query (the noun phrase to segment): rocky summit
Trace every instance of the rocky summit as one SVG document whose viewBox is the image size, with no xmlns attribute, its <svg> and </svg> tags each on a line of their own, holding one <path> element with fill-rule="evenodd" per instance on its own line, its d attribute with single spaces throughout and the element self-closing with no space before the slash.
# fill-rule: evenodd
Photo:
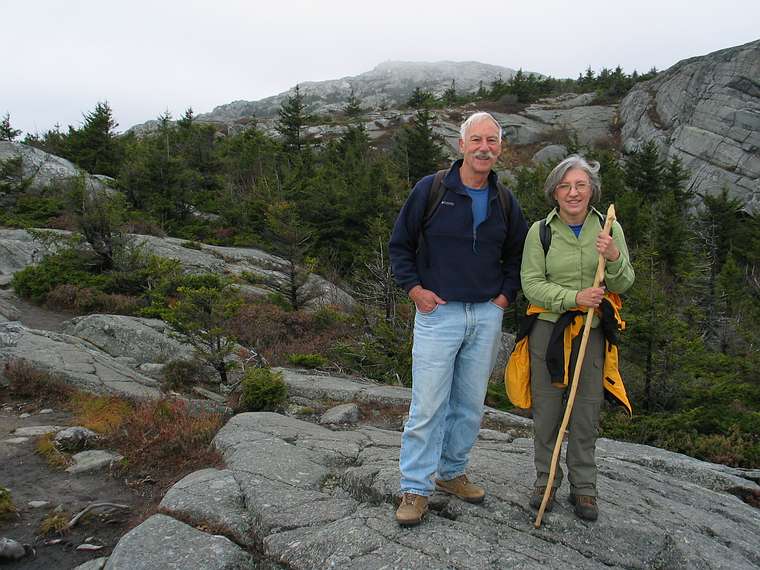
<svg viewBox="0 0 760 570">
<path fill-rule="evenodd" d="M 438 493 L 432 496 L 430 513 L 419 527 L 399 528 L 394 519 L 394 499 L 398 486 L 399 432 L 364 426 L 338 431 L 282 415 L 264 412 L 235 415 L 218 434 L 213 443 L 224 454 L 227 470 L 205 470 L 181 480 L 162 501 L 161 511 L 127 534 L 115 549 L 106 567 L 112 569 L 175 567 L 194 559 L 197 570 L 231 568 L 471 569 L 502 568 L 756 568 L 760 563 L 757 538 L 760 534 L 760 511 L 739 499 L 742 494 L 760 494 L 760 472 L 731 469 L 654 448 L 602 439 L 598 446 L 600 517 L 595 524 L 576 519 L 564 485 L 552 512 L 546 514 L 541 528 L 534 529 L 535 512 L 527 505 L 533 479 L 532 440 L 483 429 L 471 457 L 470 478 L 485 485 L 488 494 L 483 505 L 473 505 Z M 187 538 L 182 549 L 154 540 L 156 536 Z M 213 536 L 195 529 L 213 527 Z M 245 558 L 251 544 L 255 560 Z M 220 556 L 206 556 L 210 547 Z"/>
</svg>

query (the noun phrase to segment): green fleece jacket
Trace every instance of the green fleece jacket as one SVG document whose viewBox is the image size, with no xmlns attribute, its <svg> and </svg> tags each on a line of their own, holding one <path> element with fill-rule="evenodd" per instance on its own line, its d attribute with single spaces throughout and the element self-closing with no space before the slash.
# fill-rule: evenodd
<svg viewBox="0 0 760 570">
<path fill-rule="evenodd" d="M 552 234 L 551 244 L 546 257 L 540 240 L 539 222 L 535 222 L 530 228 L 525 241 L 521 267 L 521 279 L 522 291 L 529 302 L 548 310 L 539 315 L 539 319 L 556 322 L 561 314 L 576 306 L 576 294 L 581 290 L 592 286 L 598 262 L 598 253 L 595 246 L 596 238 L 601 230 L 598 213 L 588 213 L 578 238 L 559 216 L 556 207 L 546 216 L 546 223 Z M 615 220 L 613 225 L 612 236 L 621 256 L 615 261 L 606 263 L 604 283 L 608 291 L 622 294 L 633 284 L 635 276 L 622 228 Z M 594 318 L 593 326 L 597 326 L 599 318 Z"/>
</svg>

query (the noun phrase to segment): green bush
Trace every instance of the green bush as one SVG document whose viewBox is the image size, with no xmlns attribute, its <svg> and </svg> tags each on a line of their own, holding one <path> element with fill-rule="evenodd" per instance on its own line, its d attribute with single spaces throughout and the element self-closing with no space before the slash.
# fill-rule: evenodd
<svg viewBox="0 0 760 570">
<path fill-rule="evenodd" d="M 316 354 L 291 354 L 288 358 L 289 362 L 295 366 L 300 366 L 304 368 L 318 368 L 326 366 L 328 363 L 328 359 L 322 355 Z"/>
<path fill-rule="evenodd" d="M 186 391 L 192 388 L 192 386 L 198 384 L 204 380 L 205 375 L 202 363 L 195 360 L 183 360 L 179 359 L 168 362 L 162 370 L 163 379 L 161 385 L 162 391 L 167 391 L 171 390 L 178 391 Z"/>
<path fill-rule="evenodd" d="M 287 397 L 287 389 L 281 373 L 273 371 L 267 368 L 255 368 L 247 371 L 242 381 L 242 393 L 240 401 L 240 407 L 247 411 L 275 410 L 283 404 Z"/>
<path fill-rule="evenodd" d="M 91 266 L 94 261 L 93 257 L 78 252 L 72 249 L 68 249 L 46 257 L 37 265 L 27 267 L 15 274 L 11 282 L 12 286 L 18 295 L 38 303 L 44 301 L 48 293 L 59 285 L 66 284 L 74 284 L 83 288 L 100 288 L 105 280 L 103 276 L 90 273 Z"/>
</svg>

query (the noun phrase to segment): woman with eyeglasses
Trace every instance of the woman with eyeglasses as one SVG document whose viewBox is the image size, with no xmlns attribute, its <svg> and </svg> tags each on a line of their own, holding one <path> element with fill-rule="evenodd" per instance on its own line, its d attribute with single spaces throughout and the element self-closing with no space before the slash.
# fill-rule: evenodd
<svg viewBox="0 0 760 570">
<path fill-rule="evenodd" d="M 570 421 L 566 460 L 570 485 L 569 499 L 578 517 L 594 521 L 598 517 L 596 478 L 595 449 L 601 403 L 604 393 L 631 411 L 617 368 L 616 330 L 624 325 L 619 316 L 620 298 L 610 293 L 623 293 L 633 284 L 634 276 L 622 227 L 615 221 L 610 236 L 603 234 L 604 216 L 590 205 L 600 200 L 601 190 L 598 162 L 590 163 L 578 155 L 572 155 L 561 162 L 551 171 L 544 185 L 544 194 L 552 209 L 545 219 L 533 224 L 525 240 L 521 270 L 522 290 L 530 305 L 518 336 L 518 344 L 507 369 L 507 388 L 513 403 L 522 407 L 533 407 L 536 480 L 530 502 L 532 507 L 539 508 L 547 485 L 552 454 L 562 419 L 580 343 L 585 310 L 593 306 L 596 310 Z M 592 287 L 600 253 L 606 258 L 604 282 L 598 287 Z M 564 477 L 559 464 L 546 511 L 553 507 L 554 493 Z M 520 363 L 519 348 L 523 349 L 524 362 Z"/>
</svg>

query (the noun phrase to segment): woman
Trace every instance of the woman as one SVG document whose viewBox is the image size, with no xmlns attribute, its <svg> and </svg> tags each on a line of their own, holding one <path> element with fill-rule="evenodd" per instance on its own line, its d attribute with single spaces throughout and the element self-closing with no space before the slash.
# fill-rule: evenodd
<svg viewBox="0 0 760 570">
<path fill-rule="evenodd" d="M 622 293 L 633 284 L 634 274 L 621 225 L 615 222 L 610 236 L 601 232 L 605 217 L 589 205 L 600 200 L 599 165 L 574 154 L 565 159 L 552 170 L 545 183 L 544 194 L 553 209 L 544 220 L 534 223 L 526 236 L 521 269 L 522 291 L 531 304 L 525 324 L 530 328 L 526 340 L 524 366 L 520 367 L 517 348 L 511 359 L 507 372 L 510 397 L 516 405 L 533 409 L 536 482 L 530 505 L 539 508 L 547 485 L 551 459 L 566 403 L 568 378 L 571 379 L 580 343 L 584 310 L 591 306 L 596 309 L 569 426 L 569 439 L 566 456 L 570 483 L 570 500 L 578 517 L 588 520 L 597 519 L 595 447 L 601 403 L 605 389 L 620 403 L 630 409 L 617 369 L 616 329 L 625 325 L 619 318 L 619 297 L 610 293 Z M 600 287 L 592 287 L 600 253 L 607 259 L 604 280 Z M 551 510 L 555 492 L 564 477 L 558 466 L 547 510 Z"/>
</svg>

